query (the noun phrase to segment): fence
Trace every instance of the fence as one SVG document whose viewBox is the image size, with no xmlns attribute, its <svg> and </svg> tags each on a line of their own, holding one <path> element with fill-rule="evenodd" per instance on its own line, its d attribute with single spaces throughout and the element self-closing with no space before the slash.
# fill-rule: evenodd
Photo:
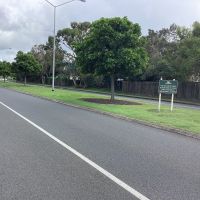
<svg viewBox="0 0 200 200">
<path fill-rule="evenodd" d="M 158 97 L 158 87 L 159 83 L 157 82 L 149 82 L 143 81 L 145 82 L 140 82 L 136 81 L 136 82 L 123 81 L 122 88 L 122 92 L 125 93 L 142 96 L 153 97 L 155 98 Z M 176 99 L 190 101 L 196 102 L 200 102 L 200 82 L 180 82 L 178 86 L 178 93 L 175 95 Z M 170 95 L 164 95 L 165 98 L 170 98 Z"/>
</svg>

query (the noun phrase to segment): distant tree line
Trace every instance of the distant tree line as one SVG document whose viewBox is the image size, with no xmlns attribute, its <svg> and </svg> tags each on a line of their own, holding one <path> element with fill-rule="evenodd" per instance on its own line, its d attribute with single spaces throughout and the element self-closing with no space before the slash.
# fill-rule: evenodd
<svg viewBox="0 0 200 200">
<path fill-rule="evenodd" d="M 200 81 L 200 22 L 194 22 L 191 28 L 183 27 L 173 24 L 168 28 L 164 28 L 158 31 L 153 30 L 149 30 L 147 36 L 142 36 L 141 32 L 141 28 L 138 23 L 133 23 L 126 18 L 115 17 L 117 18 L 102 18 L 92 23 L 88 22 L 72 22 L 70 27 L 58 31 L 56 38 L 56 80 L 61 80 L 70 81 L 76 87 L 99 87 L 111 85 L 113 95 L 112 100 L 114 97 L 114 83 L 117 79 L 124 80 L 153 81 L 157 81 L 162 77 L 165 79 L 176 79 L 182 81 Z M 44 84 L 51 83 L 52 75 L 52 64 L 53 42 L 53 37 L 49 36 L 48 41 L 44 44 L 34 45 L 29 53 L 18 52 L 12 65 L 4 62 L 0 62 L 0 74 L 4 79 L 14 73 L 17 80 L 23 80 L 26 84 L 26 80 L 40 82 Z"/>
<path fill-rule="evenodd" d="M 159 31 L 150 30 L 146 38 L 147 40 L 146 47 L 149 57 L 149 62 L 146 70 L 144 74 L 140 78 L 143 80 L 158 80 L 161 76 L 167 79 L 175 78 L 181 81 L 200 81 L 200 22 L 194 22 L 192 28 L 181 27 L 174 24 L 171 25 L 170 28 L 164 28 Z"/>
<path fill-rule="evenodd" d="M 2 76 L 5 83 L 7 77 L 10 76 L 11 76 L 11 65 L 12 67 L 11 63 L 4 61 L 0 61 L 0 76 Z"/>
</svg>

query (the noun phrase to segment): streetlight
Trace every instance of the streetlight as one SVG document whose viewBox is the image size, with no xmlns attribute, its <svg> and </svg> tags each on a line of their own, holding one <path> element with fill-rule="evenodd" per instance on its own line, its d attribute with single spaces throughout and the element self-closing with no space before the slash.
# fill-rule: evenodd
<svg viewBox="0 0 200 200">
<path fill-rule="evenodd" d="M 56 40 L 56 8 L 59 7 L 60 7 L 66 4 L 70 3 L 74 1 L 77 1 L 86 2 L 86 0 L 72 0 L 56 5 L 52 4 L 49 0 L 45 0 L 46 2 L 54 8 L 54 36 L 53 51 L 53 62 L 52 77 L 52 91 L 54 91 L 55 74 L 55 59 L 56 45 L 55 46 Z"/>
</svg>

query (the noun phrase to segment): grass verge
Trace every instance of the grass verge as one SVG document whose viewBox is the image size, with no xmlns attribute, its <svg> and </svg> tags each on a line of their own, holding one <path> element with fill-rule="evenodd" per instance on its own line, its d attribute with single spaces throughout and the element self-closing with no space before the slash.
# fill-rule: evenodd
<svg viewBox="0 0 200 200">
<path fill-rule="evenodd" d="M 38 86 L 31 86 L 29 85 L 25 86 L 22 84 L 14 83 L 10 82 L 6 83 L 0 82 L 0 87 L 13 89 L 17 91 L 24 92 L 37 96 L 43 97 L 54 100 L 58 100 L 67 103 L 106 112 L 126 117 L 133 119 L 139 120 L 157 125 L 189 132 L 200 135 L 200 111 L 198 110 L 191 109 L 175 108 L 173 112 L 170 112 L 169 106 L 162 106 L 162 109 L 160 113 L 157 110 L 157 105 L 143 102 L 138 100 L 138 102 L 142 102 L 142 105 L 112 105 L 100 104 L 92 103 L 81 100 L 83 98 L 106 98 L 99 95 L 73 91 L 69 90 L 56 89 L 53 93 L 50 88 L 46 87 Z"/>
</svg>

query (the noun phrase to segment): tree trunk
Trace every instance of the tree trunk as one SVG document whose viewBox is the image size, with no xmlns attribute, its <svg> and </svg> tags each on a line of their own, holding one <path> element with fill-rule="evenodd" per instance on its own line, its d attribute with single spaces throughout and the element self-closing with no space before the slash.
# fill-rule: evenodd
<svg viewBox="0 0 200 200">
<path fill-rule="evenodd" d="M 77 87 L 76 78 L 77 77 L 73 77 L 72 79 L 75 87 Z"/>
<path fill-rule="evenodd" d="M 84 86 L 82 87 L 87 88 L 88 86 L 86 82 L 86 81 L 83 80 Z"/>
<path fill-rule="evenodd" d="M 26 78 L 26 75 L 25 75 L 24 80 L 24 84 L 25 86 L 27 82 Z"/>
<path fill-rule="evenodd" d="M 43 74 L 41 77 L 42 84 L 44 85 L 45 83 L 45 76 Z"/>
<path fill-rule="evenodd" d="M 6 77 L 4 76 L 3 75 L 4 80 L 4 84 L 5 82 Z"/>
<path fill-rule="evenodd" d="M 111 101 L 114 101 L 115 95 L 115 84 L 114 75 L 111 75 Z"/>
</svg>

